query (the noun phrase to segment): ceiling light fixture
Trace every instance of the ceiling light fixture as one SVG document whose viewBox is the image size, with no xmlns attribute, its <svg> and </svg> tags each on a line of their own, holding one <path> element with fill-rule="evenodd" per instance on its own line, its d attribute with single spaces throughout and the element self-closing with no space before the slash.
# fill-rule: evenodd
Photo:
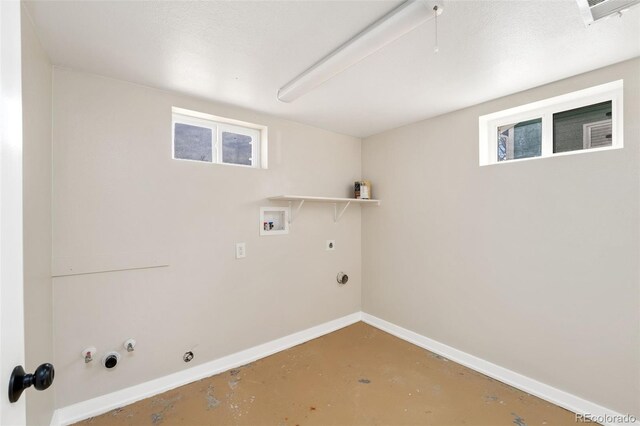
<svg viewBox="0 0 640 426">
<path fill-rule="evenodd" d="M 442 6 L 437 6 L 436 1 L 420 0 L 407 0 L 387 14 L 367 27 L 359 33 L 321 59 L 309 68 L 278 90 L 277 96 L 280 101 L 291 102 L 358 62 L 395 40 L 443 12 Z"/>
</svg>

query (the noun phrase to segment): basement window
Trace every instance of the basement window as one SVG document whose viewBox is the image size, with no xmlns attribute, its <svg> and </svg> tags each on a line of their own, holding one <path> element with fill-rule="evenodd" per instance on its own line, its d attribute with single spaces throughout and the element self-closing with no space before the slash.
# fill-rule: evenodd
<svg viewBox="0 0 640 426">
<path fill-rule="evenodd" d="M 174 107 L 172 111 L 172 127 L 173 135 L 172 154 L 174 159 L 257 168 L 267 168 L 267 127 L 263 126 Z"/>
<path fill-rule="evenodd" d="M 479 117 L 479 157 L 481 166 L 537 158 L 542 158 L 584 152 L 590 152 L 623 147 L 623 80 L 613 82 Z"/>
</svg>

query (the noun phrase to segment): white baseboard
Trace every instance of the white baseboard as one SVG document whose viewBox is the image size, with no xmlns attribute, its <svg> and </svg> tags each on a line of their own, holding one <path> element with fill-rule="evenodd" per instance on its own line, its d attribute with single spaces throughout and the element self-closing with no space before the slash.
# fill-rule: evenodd
<svg viewBox="0 0 640 426">
<path fill-rule="evenodd" d="M 607 419 L 625 419 L 633 416 L 626 416 L 604 407 L 520 374 L 449 346 L 371 315 L 363 312 L 362 321 L 381 330 L 393 335 L 417 346 L 421 347 L 497 380 L 571 411 L 575 413 L 590 414 L 605 420 L 601 423 L 606 426 L 623 425 L 640 425 L 640 420 L 637 419 L 633 422 L 625 422 L 607 421 Z"/>
<path fill-rule="evenodd" d="M 161 393 L 171 389 L 247 364 L 353 324 L 361 320 L 361 312 L 356 312 L 347 316 L 315 326 L 243 351 L 156 379 L 75 404 L 57 409 L 52 417 L 51 426 L 57 426 L 66 425 L 80 421 Z"/>
<path fill-rule="evenodd" d="M 366 313 L 358 312 L 346 316 L 212 361 L 150 381 L 55 410 L 51 423 L 52 426 L 61 426 L 80 421 L 161 393 L 166 391 L 249 363 L 348 326 L 361 320 L 366 323 L 415 345 L 421 347 L 502 382 L 576 413 L 586 413 L 606 419 L 626 418 L 624 415 L 545 384 L 454 348 Z M 606 426 L 627 425 L 640 426 L 640 421 L 622 423 L 606 420 L 601 423 Z"/>
</svg>

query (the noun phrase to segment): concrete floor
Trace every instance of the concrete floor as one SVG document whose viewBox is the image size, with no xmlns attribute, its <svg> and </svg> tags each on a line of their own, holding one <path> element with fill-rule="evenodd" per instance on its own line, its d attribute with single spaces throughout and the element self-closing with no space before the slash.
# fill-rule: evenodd
<svg viewBox="0 0 640 426">
<path fill-rule="evenodd" d="M 363 323 L 358 323 L 351 326 L 237 369 L 222 373 L 84 421 L 82 425 L 323 425 L 546 425 L 575 425 L 575 414 L 457 364 Z"/>
</svg>

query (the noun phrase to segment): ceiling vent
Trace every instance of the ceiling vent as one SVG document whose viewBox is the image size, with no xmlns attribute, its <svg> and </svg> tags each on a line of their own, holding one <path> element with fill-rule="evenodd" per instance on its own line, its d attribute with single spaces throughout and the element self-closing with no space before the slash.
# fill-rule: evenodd
<svg viewBox="0 0 640 426">
<path fill-rule="evenodd" d="M 599 20 L 614 15 L 619 16 L 631 7 L 640 4 L 640 0 L 577 0 L 580 11 L 586 25 L 590 25 Z"/>
</svg>

